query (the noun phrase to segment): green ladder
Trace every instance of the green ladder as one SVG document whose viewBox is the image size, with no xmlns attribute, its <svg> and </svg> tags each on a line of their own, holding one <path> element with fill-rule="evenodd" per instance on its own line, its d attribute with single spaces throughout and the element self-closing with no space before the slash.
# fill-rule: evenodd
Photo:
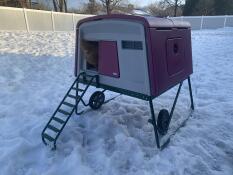
<svg viewBox="0 0 233 175">
<path fill-rule="evenodd" d="M 57 140 L 64 128 L 70 118 L 75 110 L 76 110 L 77 115 L 77 107 L 80 102 L 80 101 L 86 106 L 82 98 L 83 98 L 84 95 L 88 88 L 93 82 L 95 80 L 98 85 L 98 75 L 93 75 L 95 76 L 88 75 L 84 72 L 81 72 L 75 80 L 66 94 L 55 111 L 43 130 L 41 134 L 43 143 L 46 145 L 50 145 L 54 151 L 56 148 L 56 144 Z M 80 89 L 78 85 L 79 85 L 80 81 L 84 81 L 85 83 L 85 87 L 84 89 Z"/>
</svg>

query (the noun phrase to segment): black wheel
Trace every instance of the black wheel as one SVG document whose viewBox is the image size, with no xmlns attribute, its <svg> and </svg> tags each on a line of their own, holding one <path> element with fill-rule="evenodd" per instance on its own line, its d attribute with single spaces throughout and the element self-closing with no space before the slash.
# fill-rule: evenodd
<svg viewBox="0 0 233 175">
<path fill-rule="evenodd" d="M 91 96 L 89 100 L 89 105 L 92 109 L 96 110 L 100 108 L 104 102 L 105 101 L 105 97 L 104 93 L 100 91 L 95 91 L 97 92 L 94 92 Z"/>
<path fill-rule="evenodd" d="M 160 110 L 157 121 L 157 125 L 159 134 L 164 135 L 167 133 L 169 127 L 170 121 L 170 116 L 168 110 L 164 109 Z"/>
</svg>

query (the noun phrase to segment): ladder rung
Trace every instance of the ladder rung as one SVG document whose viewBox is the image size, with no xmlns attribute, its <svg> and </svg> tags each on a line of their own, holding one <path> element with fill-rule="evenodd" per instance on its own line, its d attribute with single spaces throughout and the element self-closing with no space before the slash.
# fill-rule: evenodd
<svg viewBox="0 0 233 175">
<path fill-rule="evenodd" d="M 71 98 L 77 99 L 76 98 L 76 97 L 77 96 L 68 94 L 67 96 Z"/>
<path fill-rule="evenodd" d="M 60 131 L 59 129 L 51 125 L 48 125 L 47 127 L 57 133 Z"/>
<path fill-rule="evenodd" d="M 91 75 L 85 74 L 84 77 L 88 77 L 92 78 L 96 76 L 95 75 Z"/>
<path fill-rule="evenodd" d="M 80 97 L 80 95 L 77 96 L 77 99 L 75 95 L 68 94 L 67 96 L 71 98 L 76 99 L 78 100 Z"/>
<path fill-rule="evenodd" d="M 53 121 L 54 120 L 62 124 L 66 122 L 61 119 L 56 117 L 53 117 Z"/>
<path fill-rule="evenodd" d="M 75 105 L 72 104 L 64 101 L 63 104 L 70 107 L 74 107 Z"/>
<path fill-rule="evenodd" d="M 43 133 L 43 137 L 50 141 L 51 142 L 55 141 L 55 139 L 48 135 L 49 134 Z"/>
<path fill-rule="evenodd" d="M 78 88 L 78 91 L 83 92 L 85 90 L 83 89 Z M 76 87 L 72 87 L 73 90 L 77 90 L 77 88 Z"/>
<path fill-rule="evenodd" d="M 70 115 L 70 113 L 61 109 L 58 109 L 58 113 L 59 112 L 65 115 Z"/>
</svg>

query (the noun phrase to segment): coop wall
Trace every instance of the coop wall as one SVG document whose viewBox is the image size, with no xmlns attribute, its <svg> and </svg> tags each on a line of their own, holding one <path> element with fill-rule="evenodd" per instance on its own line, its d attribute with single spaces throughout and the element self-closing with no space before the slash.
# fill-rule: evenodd
<svg viewBox="0 0 233 175">
<path fill-rule="evenodd" d="M 152 54 L 150 58 L 152 64 L 149 64 L 150 69 L 151 81 L 151 95 L 155 97 L 158 96 L 170 88 L 171 88 L 187 78 L 193 72 L 192 65 L 192 60 L 191 37 L 191 32 L 190 28 L 180 28 L 182 29 L 173 28 L 164 30 L 153 28 L 151 28 L 150 31 Z"/>
<path fill-rule="evenodd" d="M 119 70 L 120 74 L 118 78 L 99 74 L 100 79 L 100 83 L 106 85 L 124 89 L 148 95 L 150 95 L 150 89 L 148 71 L 146 42 L 145 39 L 144 26 L 140 23 L 121 20 L 111 20 L 107 19 L 109 20 L 91 21 L 87 22 L 80 25 L 78 31 L 78 41 L 76 53 L 77 60 L 76 67 L 78 72 L 84 71 L 90 74 L 98 74 L 98 71 L 88 70 L 87 67 L 87 63 L 81 45 L 83 40 L 88 41 L 115 41 L 117 44 L 117 50 L 119 65 Z M 132 42 L 134 42 L 135 47 L 130 47 L 132 46 Z"/>
</svg>

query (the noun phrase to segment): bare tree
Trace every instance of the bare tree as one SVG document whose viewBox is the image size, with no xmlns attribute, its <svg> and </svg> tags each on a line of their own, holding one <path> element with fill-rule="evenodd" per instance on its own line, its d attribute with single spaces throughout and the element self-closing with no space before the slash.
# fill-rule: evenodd
<svg viewBox="0 0 233 175">
<path fill-rule="evenodd" d="M 119 5 L 122 0 L 100 0 L 100 1 L 105 9 L 106 9 L 107 14 L 111 14 L 112 10 L 117 6 Z"/>
<path fill-rule="evenodd" d="M 101 3 L 99 1 L 93 0 L 89 0 L 88 2 L 83 4 L 83 6 L 82 6 L 77 9 L 70 9 L 71 11 L 74 10 L 75 13 L 90 14 L 98 14 L 101 10 L 102 12 L 102 8 L 103 8 Z"/>
<path fill-rule="evenodd" d="M 31 8 L 31 0 L 0 0 L 0 6 L 4 6 L 17 7 L 27 8 Z"/>
<path fill-rule="evenodd" d="M 174 7 L 172 4 L 171 6 L 166 4 L 165 6 L 164 1 L 159 1 L 161 2 L 155 2 L 151 4 L 149 4 L 146 8 L 146 9 L 151 15 L 155 16 L 159 16 L 163 17 L 172 16 L 174 15 Z M 181 6 L 178 6 L 175 13 L 176 13 L 176 16 L 182 14 L 182 10 Z"/>
<path fill-rule="evenodd" d="M 65 12 L 68 12 L 67 5 L 67 0 L 64 0 L 64 4 Z"/>
<path fill-rule="evenodd" d="M 162 2 L 161 0 L 161 4 L 165 7 L 168 8 L 172 8 L 173 7 L 174 8 L 174 12 L 173 16 L 177 16 L 177 11 L 178 7 L 182 4 L 183 0 L 163 0 Z"/>
<path fill-rule="evenodd" d="M 156 16 L 168 16 L 168 13 L 167 15 L 166 10 L 164 10 L 160 3 L 155 2 L 151 4 L 149 4 L 146 8 L 146 9 L 151 15 Z"/>
<path fill-rule="evenodd" d="M 67 9 L 67 0 L 53 0 L 53 4 L 55 12 L 56 11 L 65 12 L 69 11 Z"/>
<path fill-rule="evenodd" d="M 57 1 L 55 0 L 53 0 L 54 11 L 58 12 L 56 11 L 58 11 L 57 5 Z"/>
<path fill-rule="evenodd" d="M 201 0 L 203 1 L 199 1 L 196 6 L 195 8 L 199 13 L 201 15 L 205 15 L 203 16 L 210 15 L 214 15 L 215 13 L 214 1 L 210 0 Z"/>
<path fill-rule="evenodd" d="M 133 4 L 129 3 L 130 4 L 121 4 L 114 9 L 118 10 L 119 13 L 133 14 L 134 12 L 133 11 L 135 8 Z"/>
<path fill-rule="evenodd" d="M 86 11 L 91 14 L 96 14 L 98 10 L 98 3 L 97 5 L 96 0 L 89 0 L 89 1 L 86 5 Z"/>
<path fill-rule="evenodd" d="M 196 16 L 205 15 L 203 16 L 210 15 L 216 15 L 216 10 L 215 12 L 216 6 L 215 7 L 216 3 L 217 2 L 221 4 L 222 2 L 215 0 L 217 1 L 209 0 L 203 0 L 199 1 L 193 0 L 186 0 L 185 5 L 183 10 L 183 14 L 184 16 L 188 16 L 192 15 Z"/>
<path fill-rule="evenodd" d="M 32 1 L 30 0 L 28 1 L 29 7 L 30 8 L 32 8 Z"/>
<path fill-rule="evenodd" d="M 17 0 L 16 3 L 18 1 L 21 6 L 22 7 L 27 8 L 31 8 L 31 1 L 29 0 Z"/>
</svg>

